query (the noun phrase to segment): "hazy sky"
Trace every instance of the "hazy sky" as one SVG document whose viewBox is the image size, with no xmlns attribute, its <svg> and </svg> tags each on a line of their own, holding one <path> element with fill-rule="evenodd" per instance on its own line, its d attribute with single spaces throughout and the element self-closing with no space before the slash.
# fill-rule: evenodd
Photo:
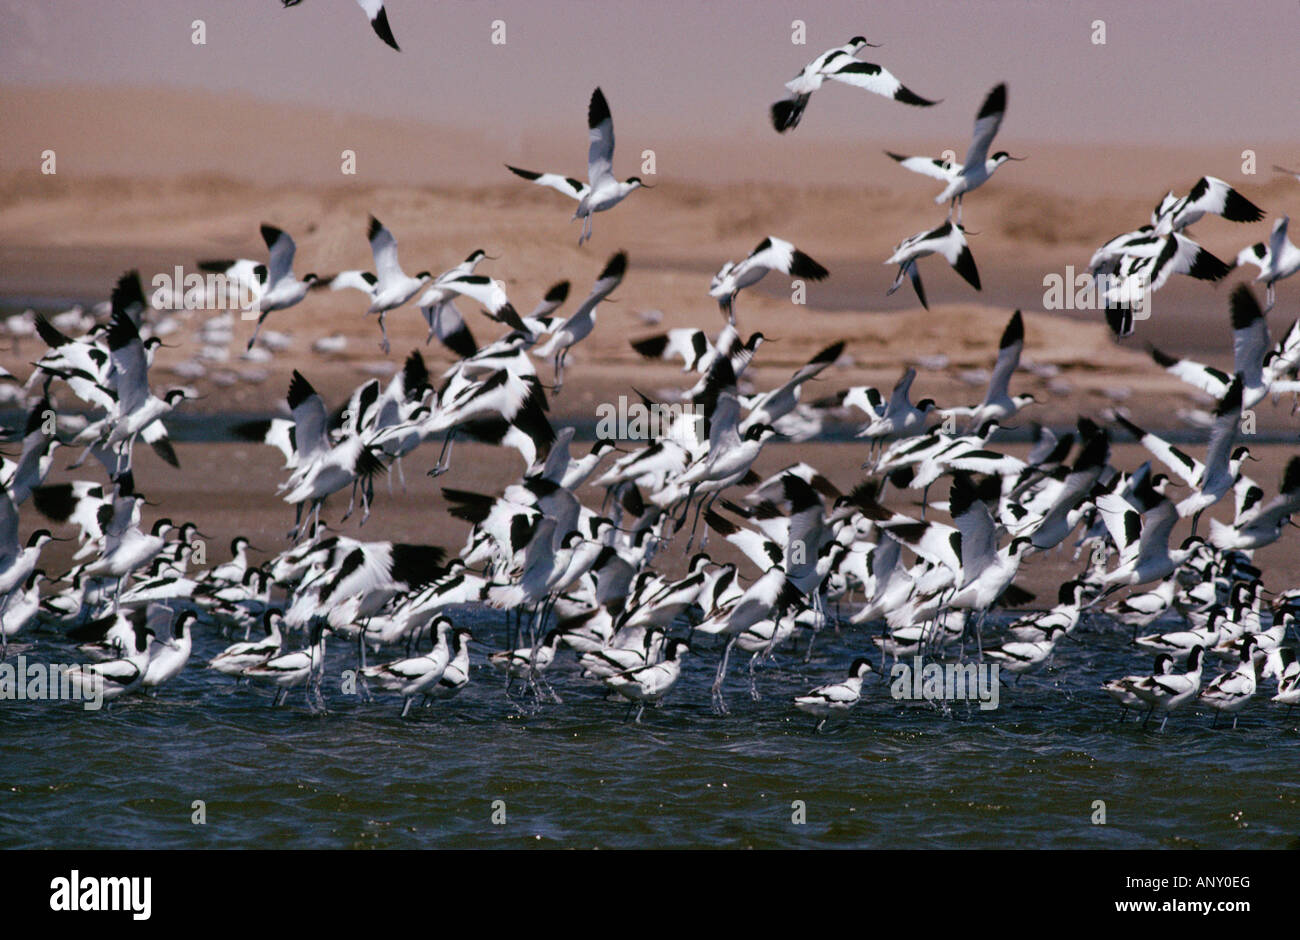
<svg viewBox="0 0 1300 940">
<path fill-rule="evenodd" d="M 767 105 L 782 94 L 782 84 L 812 57 L 858 33 L 884 45 L 863 55 L 888 67 L 918 94 L 946 100 L 940 107 L 915 110 L 839 85 L 817 95 L 796 134 L 808 139 L 854 137 L 856 124 L 888 122 L 900 138 L 935 137 L 968 125 L 983 94 L 1000 79 L 1010 83 L 1010 114 L 1004 130 L 1021 139 L 1171 143 L 1196 141 L 1249 145 L 1296 138 L 1300 129 L 1300 97 L 1294 85 L 1300 64 L 1300 4 L 1292 0 L 1205 0 L 1049 2 L 1045 0 L 875 0 L 639 0 L 388 0 L 390 21 L 404 52 L 395 54 L 374 37 L 354 0 L 308 0 L 287 11 L 273 0 L 0 0 L 0 81 L 38 84 L 71 82 L 152 85 L 248 93 L 279 101 L 471 127 L 573 128 L 594 85 L 603 85 L 615 113 L 648 131 L 710 136 L 765 122 Z M 807 45 L 791 44 L 793 19 L 807 21 Z M 191 44 L 191 21 L 206 21 L 207 45 Z M 491 44 L 491 23 L 506 22 L 506 45 Z M 1105 20 L 1106 45 L 1093 44 L 1093 20 Z"/>
</svg>

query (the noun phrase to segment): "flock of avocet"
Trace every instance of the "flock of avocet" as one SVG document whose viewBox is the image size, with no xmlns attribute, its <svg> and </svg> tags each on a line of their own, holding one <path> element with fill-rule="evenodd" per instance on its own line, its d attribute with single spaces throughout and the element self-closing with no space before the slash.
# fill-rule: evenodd
<svg viewBox="0 0 1300 940">
<path fill-rule="evenodd" d="M 561 655 L 575 654 L 584 680 L 602 684 L 640 715 L 675 688 L 684 657 L 715 649 L 714 708 L 725 713 L 724 682 L 733 649 L 750 655 L 750 692 L 757 698 L 753 667 L 799 636 L 811 644 L 846 602 L 858 602 L 846 626 L 884 624 L 866 635 L 885 657 L 978 658 L 1020 676 L 1043 668 L 1091 610 L 1133 631 L 1135 648 L 1155 654 L 1154 668 L 1104 684 L 1118 704 L 1165 716 L 1192 701 L 1234 715 L 1272 682 L 1274 702 L 1300 703 L 1295 621 L 1300 591 L 1266 592 L 1251 553 L 1280 539 L 1300 503 L 1300 457 L 1290 460 L 1277 493 L 1246 476 L 1248 450 L 1239 444 L 1243 409 L 1300 388 L 1300 321 L 1273 343 L 1266 323 L 1276 284 L 1300 266 L 1281 217 L 1268 240 L 1242 250 L 1269 290 L 1265 309 L 1243 283 L 1232 293 L 1234 375 L 1154 350 L 1155 363 L 1217 400 L 1202 460 L 1118 415 L 1057 435 L 1044 429 L 1024 459 L 992 447 L 992 434 L 1035 399 L 1010 392 L 1025 341 L 1020 311 L 1009 318 L 983 400 L 965 408 L 911 400 L 916 370 L 907 368 L 890 395 L 857 386 L 811 404 L 800 401 L 803 386 L 841 358 L 845 343 L 831 344 L 774 389 L 742 395 L 741 382 L 765 337 L 738 331 L 736 297 L 770 273 L 819 281 L 828 270 L 789 242 L 766 236 L 747 258 L 721 267 L 708 288 L 724 315 L 720 333 L 682 328 L 632 342 L 641 356 L 681 362 L 691 382 L 673 419 L 643 446 L 628 452 L 604 440 L 575 457 L 573 428 L 554 428 L 534 358 L 552 362 L 554 396 L 562 387 L 567 352 L 593 332 L 598 308 L 622 283 L 630 261 L 622 251 L 607 258 L 581 305 L 563 317 L 569 283 L 553 285 L 528 315 L 518 313 L 501 281 L 477 273 L 482 250 L 441 274 L 403 272 L 394 234 L 372 216 L 368 232 L 375 270 L 297 278 L 292 236 L 264 224 L 268 258 L 204 263 L 252 292 L 256 347 L 265 320 L 325 287 L 364 292 L 389 350 L 384 316 L 413 302 L 456 361 L 435 380 L 417 349 L 389 381 L 368 380 L 333 410 L 299 371 L 288 385 L 288 417 L 248 424 L 239 433 L 281 450 L 287 476 L 279 491 L 296 512 L 289 547 L 255 566 L 246 537 L 234 540 L 231 561 L 203 569 L 196 526 L 163 519 L 144 529 L 132 455 L 139 439 L 176 466 L 164 420 L 192 391 L 153 392 L 148 373 L 163 330 L 133 271 L 118 281 L 108 317 L 33 321 L 47 348 L 23 387 L 30 410 L 17 460 L 4 460 L 0 523 L 0 609 L 5 643 L 32 624 L 57 625 L 56 640 L 98 659 L 70 673 L 111 700 L 160 688 L 187 668 L 196 629 L 244 635 L 207 665 L 225 676 L 275 685 L 277 705 L 297 686 L 321 709 L 327 635 L 355 643 L 358 688 L 394 693 L 409 708 L 456 695 L 474 675 L 469 630 L 454 621 L 467 605 L 505 610 L 510 641 L 486 661 L 538 707 L 556 695 L 546 676 Z M 319 516 L 328 497 L 348 491 L 348 512 L 371 513 L 375 478 L 431 439 L 442 442 L 433 477 L 448 470 L 456 438 L 516 449 L 527 470 L 500 494 L 443 489 L 451 514 L 473 527 L 457 558 L 436 547 L 329 535 Z M 1158 287 L 1173 273 L 1220 280 L 1232 269 L 1191 240 L 1187 228 L 1210 213 L 1241 224 L 1261 220 L 1263 211 L 1219 179 L 1204 177 L 1184 197 L 1165 196 L 1147 225 L 1106 242 L 1092 259 L 1092 270 Z M 977 290 L 980 279 L 961 224 L 961 202 L 1013 157 L 989 151 L 1007 108 L 1007 87 L 998 84 L 981 103 L 965 163 L 888 154 L 905 168 L 939 178 L 948 219 L 903 241 L 888 261 L 926 303 L 917 261 L 938 253 Z M 814 435 L 825 411 L 857 409 L 866 416 L 858 436 L 869 443 L 868 477 L 846 494 L 803 461 L 762 480 L 751 468 L 768 440 Z M 514 174 L 576 199 L 586 242 L 594 213 L 611 209 L 643 183 L 614 177 L 612 112 L 599 88 L 588 102 L 588 180 L 509 167 Z M 770 110 L 777 131 L 790 131 L 828 78 L 917 106 L 930 105 L 882 68 L 855 57 L 868 44 L 859 37 L 816 58 L 786 85 L 791 95 Z M 1028 602 L 1014 581 L 1025 561 L 1071 541 L 1082 563 L 1050 610 L 985 622 L 988 612 Z M 29 499 L 45 517 L 77 534 L 76 564 L 51 594 L 39 564 L 50 530 L 19 541 L 19 507 Z M 859 656 L 841 681 L 812 690 L 792 703 L 822 723 L 853 708 L 875 666 Z M 943 479 L 945 522 L 887 509 L 891 490 L 928 492 Z M 97 459 L 105 478 L 45 484 L 58 445 Z M 1131 470 L 1110 465 L 1113 426 L 1135 437 L 1153 458 Z M 458 298 L 478 304 L 503 334 L 481 345 L 456 306 Z M 685 541 L 685 572 L 674 577 L 653 564 L 675 538 Z M 711 532 L 732 544 L 747 561 L 719 565 L 703 550 Z M 74 394 L 99 417 L 57 413 L 55 389 Z M 1227 498 L 1233 515 L 1196 535 L 1201 515 Z M 381 4 L 362 3 L 381 35 L 393 44 Z M 1110 325 L 1125 333 L 1134 325 L 1118 295 Z M 1171 548 L 1174 527 L 1186 517 L 1194 534 Z M 1227 665 L 1203 682 L 1210 660 Z"/>
</svg>

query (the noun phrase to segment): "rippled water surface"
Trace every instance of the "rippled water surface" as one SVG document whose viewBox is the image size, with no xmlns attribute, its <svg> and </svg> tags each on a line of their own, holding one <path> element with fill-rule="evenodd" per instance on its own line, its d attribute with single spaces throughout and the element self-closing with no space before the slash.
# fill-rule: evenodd
<svg viewBox="0 0 1300 940">
<path fill-rule="evenodd" d="M 504 636 L 499 614 L 458 617 L 473 624 L 477 638 L 473 682 L 459 697 L 399 719 L 400 700 L 383 694 L 372 704 L 341 694 L 339 676 L 354 665 L 354 649 L 336 640 L 329 651 L 326 687 L 329 715 L 311 715 L 298 689 L 281 709 L 269 709 L 270 690 L 244 687 L 199 667 L 226 642 L 203 633 L 187 671 L 152 699 L 131 699 L 94 714 L 73 703 L 0 702 L 0 845 L 12 847 L 680 847 L 1287 847 L 1300 835 L 1300 717 L 1260 699 L 1243 712 L 1238 729 L 1212 729 L 1209 712 L 1199 708 L 1176 712 L 1163 735 L 1117 719 L 1118 709 L 1097 689 L 1102 680 L 1143 668 L 1122 634 L 1084 625 L 1080 645 L 1060 643 L 1054 670 L 1001 690 L 1000 708 L 989 711 L 895 703 L 879 678 L 870 679 L 859 708 L 821 734 L 789 704 L 792 696 L 836 677 L 868 640 L 863 632 L 821 636 L 809 663 L 784 651 L 758 670 L 759 702 L 749 699 L 745 657 L 733 658 L 726 718 L 712 714 L 708 693 L 717 654 L 702 646 L 661 709 L 648 711 L 640 725 L 625 723 L 626 709 L 580 678 L 571 654 L 561 654 L 550 675 L 563 704 L 517 707 L 482 659 Z M 41 659 L 75 658 L 45 637 L 30 654 Z M 196 799 L 206 803 L 206 825 L 191 822 Z M 1096 800 L 1105 802 L 1106 825 L 1092 824 Z M 496 800 L 504 801 L 505 824 L 492 821 Z M 795 801 L 803 801 L 806 823 L 794 824 Z"/>
</svg>

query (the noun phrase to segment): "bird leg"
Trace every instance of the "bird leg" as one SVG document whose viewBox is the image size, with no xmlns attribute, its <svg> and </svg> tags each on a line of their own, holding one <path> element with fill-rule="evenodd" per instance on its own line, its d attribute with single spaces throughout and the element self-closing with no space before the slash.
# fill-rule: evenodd
<svg viewBox="0 0 1300 940">
<path fill-rule="evenodd" d="M 723 653 L 711 691 L 715 712 L 722 715 L 729 714 L 721 691 L 724 680 L 730 654 L 732 647 L 737 640 L 734 636 L 728 640 Z"/>
</svg>

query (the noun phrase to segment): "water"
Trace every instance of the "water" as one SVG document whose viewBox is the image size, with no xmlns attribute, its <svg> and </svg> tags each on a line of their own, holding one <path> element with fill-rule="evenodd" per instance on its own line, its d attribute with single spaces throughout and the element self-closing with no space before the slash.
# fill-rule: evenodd
<svg viewBox="0 0 1300 940">
<path fill-rule="evenodd" d="M 712 715 L 708 692 L 717 659 L 703 637 L 661 710 L 647 710 L 641 725 L 625 723 L 626 709 L 580 678 L 571 653 L 562 653 L 549 675 L 564 703 L 522 710 L 505 697 L 503 681 L 484 664 L 484 651 L 504 645 L 501 613 L 461 612 L 456 619 L 475 628 L 473 682 L 457 697 L 399 720 L 400 699 L 381 693 L 373 704 L 340 693 L 340 673 L 354 665 L 354 649 L 337 639 L 329 647 L 325 688 L 330 714 L 311 715 L 297 689 L 283 708 L 270 709 L 271 690 L 245 687 L 200 666 L 227 642 L 205 628 L 188 669 L 154 699 L 130 698 L 99 714 L 72 703 L 0 702 L 0 847 L 86 848 L 755 847 L 1285 848 L 1300 836 L 1300 718 L 1257 695 L 1234 730 L 1212 728 L 1208 709 L 1176 711 L 1163 735 L 1117 719 L 1118 709 L 1098 688 L 1101 681 L 1147 668 L 1121 632 L 1090 622 L 1057 648 L 1054 670 L 1002 689 L 999 709 L 985 712 L 956 703 L 949 717 L 925 703 L 898 704 L 878 677 L 869 679 L 859 708 L 821 733 L 789 701 L 815 685 L 835 680 L 870 640 L 861 629 L 820 636 L 811 663 L 784 651 L 757 672 L 761 702 L 748 698 L 745 655 L 733 656 L 726 718 Z M 72 662 L 79 658 L 48 634 L 37 634 L 29 658 Z M 206 803 L 206 826 L 192 823 L 195 800 Z M 1106 825 L 1092 824 L 1096 800 L 1105 802 Z M 492 823 L 496 800 L 504 801 L 505 824 Z M 806 824 L 794 825 L 795 801 L 803 801 Z"/>
</svg>

